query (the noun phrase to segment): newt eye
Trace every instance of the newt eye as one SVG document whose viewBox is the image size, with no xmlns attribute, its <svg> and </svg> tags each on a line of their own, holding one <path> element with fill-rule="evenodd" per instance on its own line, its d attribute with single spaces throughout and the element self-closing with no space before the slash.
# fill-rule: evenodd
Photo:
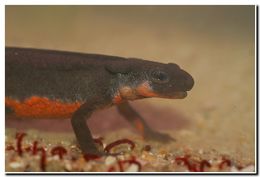
<svg viewBox="0 0 260 177">
<path fill-rule="evenodd" d="M 169 77 L 168 76 L 165 72 L 161 71 L 156 70 L 158 71 L 153 71 L 151 74 L 152 78 L 154 82 L 162 84 L 160 83 L 167 83 L 169 81 Z"/>
</svg>

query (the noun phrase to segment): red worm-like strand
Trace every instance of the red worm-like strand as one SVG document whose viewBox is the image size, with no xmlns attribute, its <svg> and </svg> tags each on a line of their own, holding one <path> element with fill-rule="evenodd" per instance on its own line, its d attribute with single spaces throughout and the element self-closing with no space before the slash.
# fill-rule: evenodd
<svg viewBox="0 0 260 177">
<path fill-rule="evenodd" d="M 204 167 L 207 166 L 209 169 L 211 166 L 211 164 L 206 160 L 202 160 L 200 163 L 200 171 L 203 172 L 204 171 Z"/>
<path fill-rule="evenodd" d="M 34 141 L 33 143 L 32 152 L 33 155 L 36 155 L 38 151 L 38 141 Z"/>
<path fill-rule="evenodd" d="M 185 157 L 176 157 L 175 159 L 178 164 L 181 162 L 183 162 L 186 167 L 187 165 L 188 170 L 193 172 L 197 172 L 198 171 L 196 167 L 196 164 L 191 164 L 189 161 L 189 157 L 191 156 L 187 155 L 183 156 Z"/>
<path fill-rule="evenodd" d="M 131 149 L 134 149 L 135 145 L 134 142 L 128 139 L 121 139 L 119 140 L 118 140 L 107 145 L 104 150 L 107 152 L 110 152 L 111 149 L 116 146 L 122 144 L 129 144 Z"/>
<path fill-rule="evenodd" d="M 41 157 L 40 166 L 42 171 L 45 171 L 46 169 L 46 150 L 42 147 L 41 147 L 36 150 L 41 151 Z"/>
<path fill-rule="evenodd" d="M 219 169 L 223 169 L 224 165 L 227 165 L 229 168 L 231 165 L 231 160 L 227 159 L 223 157 L 221 163 L 218 165 Z"/>
<path fill-rule="evenodd" d="M 21 132 L 23 133 L 18 133 L 16 134 L 17 144 L 17 149 L 18 155 L 22 156 L 23 152 L 22 145 L 22 141 L 24 137 L 25 135 L 26 137 L 26 133 Z"/>
<path fill-rule="evenodd" d="M 197 162 L 198 164 L 195 163 L 191 164 L 191 162 L 189 160 L 190 156 L 188 155 L 187 155 L 183 157 L 178 157 L 175 159 L 178 164 L 181 162 L 183 162 L 186 167 L 187 165 L 188 170 L 192 172 L 203 172 L 205 167 L 206 166 L 210 168 L 211 166 L 211 164 L 206 160 L 199 161 Z"/>
<path fill-rule="evenodd" d="M 64 147 L 60 146 L 55 146 L 57 147 L 52 148 L 51 152 L 52 156 L 57 155 L 59 155 L 59 158 L 62 159 L 63 159 L 63 155 L 67 154 L 67 151 Z"/>
<path fill-rule="evenodd" d="M 187 166 L 189 171 L 194 172 L 198 172 L 199 170 L 197 168 L 196 164 L 192 164 L 189 162 L 185 165 Z"/>
</svg>

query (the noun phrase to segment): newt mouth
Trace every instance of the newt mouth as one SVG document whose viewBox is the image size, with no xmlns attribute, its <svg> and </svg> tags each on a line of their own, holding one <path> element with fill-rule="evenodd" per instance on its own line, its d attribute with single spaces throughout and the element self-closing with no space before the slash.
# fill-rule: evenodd
<svg viewBox="0 0 260 177">
<path fill-rule="evenodd" d="M 186 97 L 187 96 L 187 92 L 185 91 L 181 91 L 183 92 L 175 92 L 170 95 L 166 95 L 158 96 L 161 98 L 176 99 L 182 99 Z"/>
<path fill-rule="evenodd" d="M 182 99 L 186 97 L 187 96 L 187 92 L 185 91 L 181 91 L 183 92 L 176 92 L 171 95 L 170 98 L 175 99 Z"/>
</svg>

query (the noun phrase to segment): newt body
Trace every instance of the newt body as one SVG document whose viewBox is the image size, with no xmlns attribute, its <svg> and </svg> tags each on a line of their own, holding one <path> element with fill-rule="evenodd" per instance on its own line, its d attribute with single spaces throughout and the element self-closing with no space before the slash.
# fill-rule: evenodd
<svg viewBox="0 0 260 177">
<path fill-rule="evenodd" d="M 131 108 L 127 101 L 152 97 L 157 97 L 175 99 L 185 98 L 189 90 L 193 87 L 194 83 L 192 76 L 175 64 L 171 63 L 167 64 L 132 58 L 127 59 L 122 57 L 68 52 L 47 50 L 6 47 L 5 62 L 6 86 L 5 91 L 5 103 L 8 110 L 8 114 L 12 114 L 17 117 L 30 118 L 71 118 L 72 127 L 83 153 L 94 154 L 100 154 L 95 145 L 85 121 L 90 117 L 92 112 L 110 106 L 116 105 L 120 113 L 141 132 L 145 138 L 156 139 L 162 141 L 168 141 L 173 139 L 169 136 L 152 130 L 135 110 Z"/>
</svg>

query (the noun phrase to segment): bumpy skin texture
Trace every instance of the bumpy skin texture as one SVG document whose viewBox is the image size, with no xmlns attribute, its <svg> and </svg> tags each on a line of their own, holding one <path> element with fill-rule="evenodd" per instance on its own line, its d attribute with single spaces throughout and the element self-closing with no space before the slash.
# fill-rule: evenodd
<svg viewBox="0 0 260 177">
<path fill-rule="evenodd" d="M 131 108 L 127 101 L 151 97 L 158 97 L 174 99 L 180 99 L 186 97 L 187 93 L 194 86 L 194 80 L 187 72 L 183 70 L 177 65 L 172 63 L 166 64 L 131 58 L 128 59 L 120 57 L 92 54 L 86 54 L 58 51 L 6 47 L 5 61 L 6 87 L 6 104 L 7 112 L 18 117 L 43 118 L 72 118 L 71 121 L 75 134 L 83 153 L 92 154 L 103 154 L 96 149 L 90 132 L 85 122 L 91 115 L 93 111 L 114 105 L 117 105 L 120 113 L 134 126 L 141 132 L 144 138 L 165 141 L 173 140 L 170 136 L 153 131 L 145 122 L 141 116 Z"/>
</svg>

